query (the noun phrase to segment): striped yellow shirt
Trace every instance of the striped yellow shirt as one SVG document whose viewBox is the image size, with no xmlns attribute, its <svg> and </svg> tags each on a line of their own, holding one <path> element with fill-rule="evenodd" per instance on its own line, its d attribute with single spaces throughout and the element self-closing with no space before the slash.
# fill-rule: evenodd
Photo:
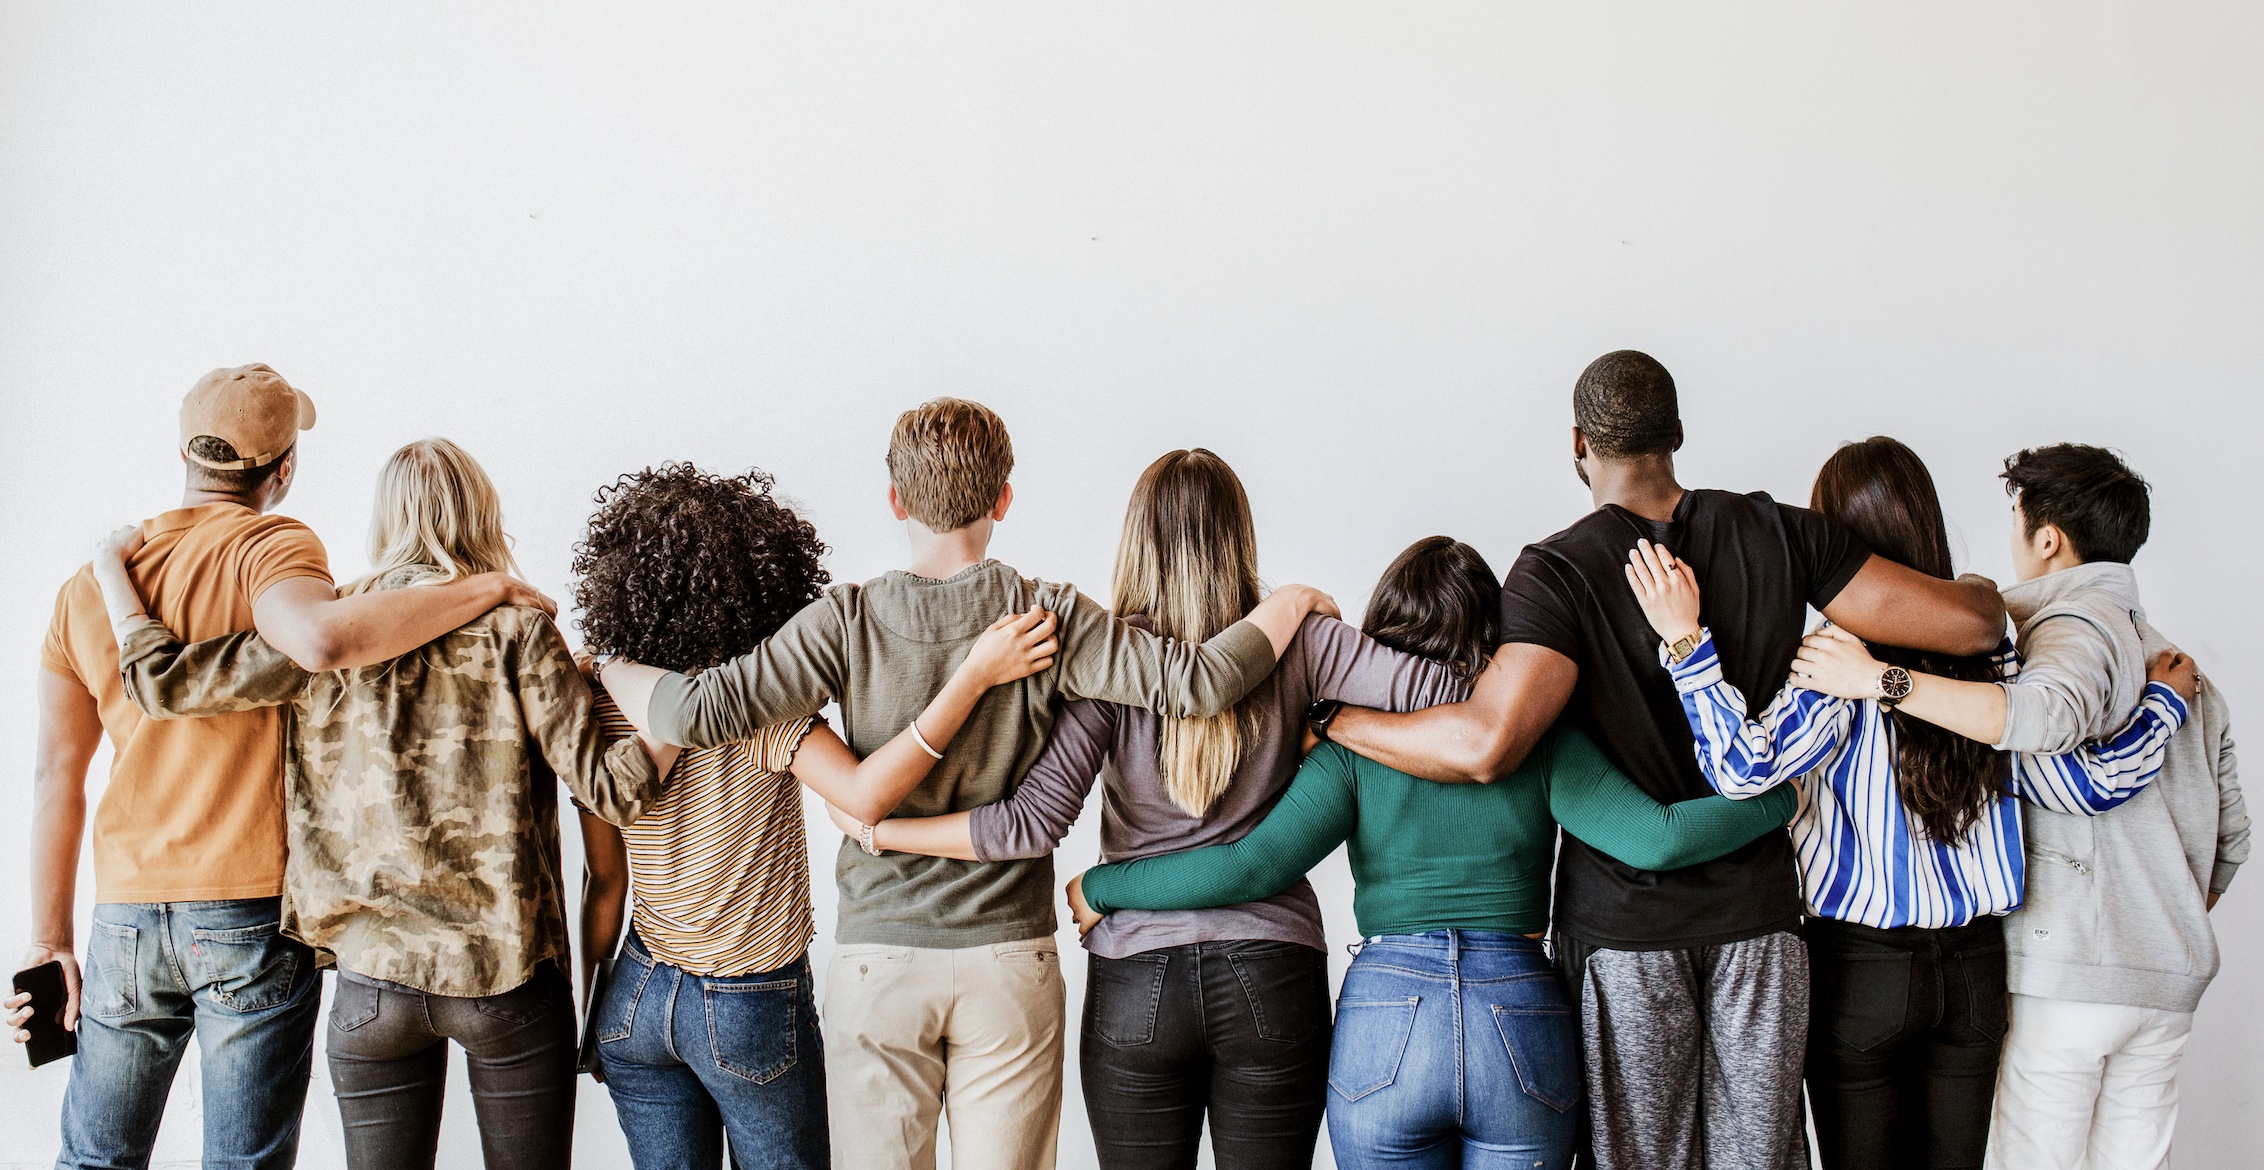
<svg viewBox="0 0 2264 1170">
<path fill-rule="evenodd" d="M 793 756 L 817 720 L 804 718 L 763 728 L 752 739 L 681 753 L 663 792 L 623 834 L 629 859 L 632 922 L 642 944 L 655 959 L 697 976 L 737 976 L 776 970 L 801 956 L 815 935 L 804 816 L 798 783 L 789 771 Z M 612 701 L 598 693 L 606 736 L 634 734 Z"/>
</svg>

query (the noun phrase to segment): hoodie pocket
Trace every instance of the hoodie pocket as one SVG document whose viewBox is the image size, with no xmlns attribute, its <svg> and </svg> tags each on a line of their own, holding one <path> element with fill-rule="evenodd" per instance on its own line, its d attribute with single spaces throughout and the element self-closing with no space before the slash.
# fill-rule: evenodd
<svg viewBox="0 0 2264 1170">
<path fill-rule="evenodd" d="M 2090 963 L 2097 960 L 2099 893 L 2094 862 L 2051 847 L 2031 846 L 2022 911 L 2008 930 L 2008 943 L 2020 953 L 2055 963 Z"/>
</svg>

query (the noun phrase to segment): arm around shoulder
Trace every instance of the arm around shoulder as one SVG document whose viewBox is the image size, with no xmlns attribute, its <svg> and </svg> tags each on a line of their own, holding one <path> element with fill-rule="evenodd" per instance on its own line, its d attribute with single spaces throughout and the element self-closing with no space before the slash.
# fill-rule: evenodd
<svg viewBox="0 0 2264 1170">
<path fill-rule="evenodd" d="M 1934 577 L 1874 554 L 1822 610 L 1829 620 L 1864 640 L 1934 652 L 1966 656 L 1987 654 L 2002 640 L 2006 617 L 2003 601 L 1992 582 L 1970 575 L 1951 582 Z"/>
<path fill-rule="evenodd" d="M 1404 714 L 1346 707 L 1330 723 L 1330 738 L 1358 754 L 1410 775 L 1445 783 L 1489 783 L 1515 772 L 1562 712 L 1578 680 L 1578 664 L 1562 653 L 1542 646 L 1521 643 L 1501 646 L 1471 687 L 1469 698 Z"/>
</svg>

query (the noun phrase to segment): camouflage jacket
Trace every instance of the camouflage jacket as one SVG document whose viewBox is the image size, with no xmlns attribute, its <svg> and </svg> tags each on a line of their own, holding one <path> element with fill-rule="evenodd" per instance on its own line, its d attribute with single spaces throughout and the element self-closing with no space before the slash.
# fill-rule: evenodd
<svg viewBox="0 0 2264 1170">
<path fill-rule="evenodd" d="M 210 715 L 285 704 L 284 754 L 288 834 L 283 929 L 354 973 L 445 996 L 486 996 L 517 988 L 546 958 L 572 970 L 562 877 L 557 778 L 593 813 L 625 826 L 662 792 L 663 779 L 635 739 L 603 740 L 590 691 L 551 619 L 535 609 L 500 608 L 397 660 L 354 670 L 309 674 L 250 631 L 184 646 L 154 619 L 131 630 L 120 648 L 125 693 L 152 718 Z"/>
</svg>

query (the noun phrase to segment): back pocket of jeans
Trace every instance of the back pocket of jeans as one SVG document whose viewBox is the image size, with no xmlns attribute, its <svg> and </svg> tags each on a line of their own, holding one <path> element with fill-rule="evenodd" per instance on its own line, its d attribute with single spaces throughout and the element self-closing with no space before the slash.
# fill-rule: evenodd
<svg viewBox="0 0 2264 1170">
<path fill-rule="evenodd" d="M 1521 1087 L 1528 1096 L 1560 1113 L 1569 1111 L 1580 1100 L 1578 1036 L 1569 1008 L 1517 1008 L 1495 1005 L 1490 1008 L 1498 1034 L 1509 1055 Z"/>
<path fill-rule="evenodd" d="M 93 921 L 93 934 L 90 940 L 89 960 L 96 973 L 81 993 L 86 1014 L 98 1017 L 115 1017 L 130 1014 L 138 1009 L 138 927 L 105 922 L 98 918 Z"/>
<path fill-rule="evenodd" d="M 703 989 L 711 1048 L 718 1069 L 760 1085 L 771 1081 L 793 1068 L 797 1060 L 796 1028 L 799 993 L 799 981 L 791 979 L 749 984 L 708 982 Z"/>
<path fill-rule="evenodd" d="M 1339 1000 L 1330 1063 L 1330 1086 L 1347 1100 L 1357 1100 L 1394 1083 L 1419 1008 L 1420 996 L 1377 1001 Z"/>
<path fill-rule="evenodd" d="M 1990 1041 L 2001 1041 L 2008 1029 L 2009 1013 L 2007 978 L 2007 950 L 2001 944 L 1959 954 L 1953 960 L 1962 971 L 1965 980 L 1970 1024 L 1975 1032 Z"/>
<path fill-rule="evenodd" d="M 1813 1020 L 1827 1029 L 1829 1042 L 1844 1050 L 1867 1053 L 1903 1033 L 1910 1012 L 1912 955 L 1906 951 L 1827 954 L 1811 965 Z"/>
<path fill-rule="evenodd" d="M 1228 952 L 1228 959 L 1244 991 L 1258 1035 L 1265 1040 L 1295 1043 L 1329 1026 L 1327 977 L 1324 957 L 1311 948 L 1288 942 Z"/>
<path fill-rule="evenodd" d="M 1117 959 L 1096 956 L 1089 965 L 1087 1016 L 1094 1034 L 1105 1043 L 1118 1047 L 1135 1047 L 1152 1042 L 1169 963 L 1169 955 L 1152 953 Z"/>
<path fill-rule="evenodd" d="M 222 1005 L 237 1012 L 249 1013 L 269 1010 L 287 1001 L 294 992 L 300 967 L 300 947 L 280 934 L 279 921 L 245 927 L 217 929 L 194 929 L 191 933 L 192 968 L 198 985 Z"/>
<path fill-rule="evenodd" d="M 381 989 L 358 979 L 341 976 L 335 982 L 330 1021 L 332 1026 L 341 1031 L 351 1032 L 377 1018 L 381 1010 Z"/>
</svg>

